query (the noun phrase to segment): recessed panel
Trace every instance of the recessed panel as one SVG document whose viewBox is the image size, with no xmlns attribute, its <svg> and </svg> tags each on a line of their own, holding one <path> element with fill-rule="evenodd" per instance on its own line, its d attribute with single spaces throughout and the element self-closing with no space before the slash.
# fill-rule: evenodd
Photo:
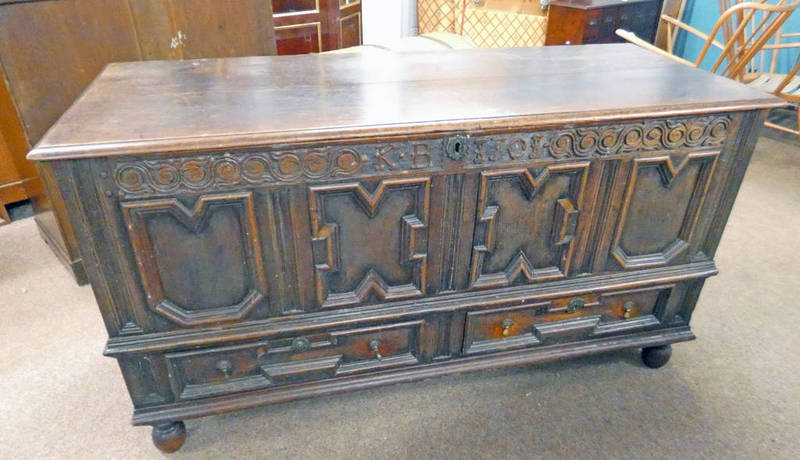
<svg viewBox="0 0 800 460">
<path fill-rule="evenodd" d="M 477 211 L 471 269 L 471 287 L 476 288 L 501 287 L 511 284 L 566 278 L 577 235 L 584 190 L 589 168 L 589 162 L 578 162 L 571 164 L 549 166 L 536 170 L 521 169 L 482 172 Z"/>
<path fill-rule="evenodd" d="M 719 153 L 715 151 L 668 155 L 634 159 L 612 251 L 613 260 L 623 268 L 628 269 L 663 265 L 683 260 L 694 236 L 694 230 L 705 200 Z"/>
<path fill-rule="evenodd" d="M 167 298 L 194 311 L 208 310 L 238 303 L 248 294 L 248 269 L 244 243 L 237 235 L 242 235 L 241 224 L 235 209 L 228 207 L 218 209 L 208 217 L 207 222 L 196 233 L 189 229 L 171 215 L 163 213 L 154 215 L 147 220 L 147 229 L 152 243 L 153 255 L 159 278 Z"/>
<path fill-rule="evenodd" d="M 202 195 L 191 203 L 185 203 L 175 198 L 154 199 L 124 202 L 121 205 L 147 304 L 151 309 L 181 326 L 194 326 L 241 320 L 258 306 L 267 306 L 265 277 L 253 197 L 249 191 L 239 193 Z"/>
<path fill-rule="evenodd" d="M 419 296 L 425 293 L 427 262 L 427 236 L 430 178 L 410 178 L 386 180 L 375 183 L 351 183 L 311 187 L 309 199 L 311 207 L 312 242 L 316 276 L 316 289 L 317 301 L 322 308 L 332 308 Z"/>
</svg>

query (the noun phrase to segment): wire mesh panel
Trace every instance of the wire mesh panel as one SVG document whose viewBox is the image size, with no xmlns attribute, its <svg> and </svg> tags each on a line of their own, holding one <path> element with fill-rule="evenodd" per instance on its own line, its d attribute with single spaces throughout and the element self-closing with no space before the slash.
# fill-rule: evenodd
<svg viewBox="0 0 800 460">
<path fill-rule="evenodd" d="M 462 0 L 418 0 L 417 4 L 418 8 L 418 14 L 417 12 L 419 33 L 422 34 L 433 32 L 445 32 L 456 33 L 456 22 L 457 12 L 462 3 Z"/>
<path fill-rule="evenodd" d="M 471 0 L 418 0 L 418 25 L 420 34 L 432 32 L 447 32 L 459 34 L 469 38 L 480 48 L 543 46 L 545 41 L 547 16 L 541 15 L 485 8 Z"/>
<path fill-rule="evenodd" d="M 496 10 L 488 10 L 476 8 L 466 8 L 463 15 L 463 25 L 460 32 L 469 38 L 479 47 L 489 48 L 506 47 L 521 47 L 544 46 L 547 23 L 547 17 L 538 15 Z"/>
</svg>

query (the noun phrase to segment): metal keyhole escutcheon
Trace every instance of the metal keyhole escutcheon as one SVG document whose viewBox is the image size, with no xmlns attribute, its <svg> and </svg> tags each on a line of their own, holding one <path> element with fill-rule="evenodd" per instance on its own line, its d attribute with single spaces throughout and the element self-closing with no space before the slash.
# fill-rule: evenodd
<svg viewBox="0 0 800 460">
<path fill-rule="evenodd" d="M 460 161 L 466 156 L 468 149 L 468 138 L 464 135 L 454 135 L 447 139 L 445 146 L 446 155 L 453 161 Z"/>
</svg>

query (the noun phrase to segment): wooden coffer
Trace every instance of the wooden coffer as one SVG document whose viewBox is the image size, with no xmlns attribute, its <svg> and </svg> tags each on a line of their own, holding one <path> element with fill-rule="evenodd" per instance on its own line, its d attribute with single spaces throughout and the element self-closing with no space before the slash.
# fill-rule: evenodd
<svg viewBox="0 0 800 460">
<path fill-rule="evenodd" d="M 109 66 L 29 156 L 53 172 L 70 209 L 94 291 L 110 336 L 105 354 L 118 359 L 135 408 L 133 423 L 158 425 L 263 404 L 492 367 L 524 364 L 625 348 L 653 347 L 694 338 L 688 323 L 705 278 L 718 272 L 712 259 L 747 165 L 765 109 L 781 102 L 734 83 L 625 45 L 595 45 L 582 47 L 413 53 L 391 56 L 340 55 L 117 64 Z"/>
</svg>

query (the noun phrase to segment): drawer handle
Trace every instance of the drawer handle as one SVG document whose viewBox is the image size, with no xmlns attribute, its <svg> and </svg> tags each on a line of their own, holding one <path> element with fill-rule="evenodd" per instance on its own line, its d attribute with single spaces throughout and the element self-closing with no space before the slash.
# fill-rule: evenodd
<svg viewBox="0 0 800 460">
<path fill-rule="evenodd" d="M 512 319 L 507 318 L 503 320 L 501 324 L 502 330 L 502 335 L 504 336 L 508 336 L 510 328 L 512 327 L 514 323 Z"/>
<path fill-rule="evenodd" d="M 376 339 L 373 339 L 369 341 L 368 345 L 369 349 L 375 353 L 375 357 L 380 361 L 382 360 L 382 356 L 380 352 L 380 340 Z"/>
<path fill-rule="evenodd" d="M 298 337 L 293 340 L 291 345 L 292 351 L 297 352 L 302 352 L 307 351 L 310 347 L 310 341 L 306 338 L 302 337 Z"/>
<path fill-rule="evenodd" d="M 635 304 L 633 301 L 629 301 L 624 304 L 623 309 L 623 318 L 628 319 L 631 317 L 631 312 L 635 306 Z"/>
<path fill-rule="evenodd" d="M 567 305 L 566 309 L 566 313 L 570 314 L 575 313 L 581 310 L 585 307 L 585 301 L 579 297 L 571 299 Z"/>
<path fill-rule="evenodd" d="M 224 378 L 226 379 L 230 378 L 230 375 L 233 369 L 232 363 L 228 360 L 221 360 L 216 363 L 216 369 L 223 374 Z"/>
</svg>

